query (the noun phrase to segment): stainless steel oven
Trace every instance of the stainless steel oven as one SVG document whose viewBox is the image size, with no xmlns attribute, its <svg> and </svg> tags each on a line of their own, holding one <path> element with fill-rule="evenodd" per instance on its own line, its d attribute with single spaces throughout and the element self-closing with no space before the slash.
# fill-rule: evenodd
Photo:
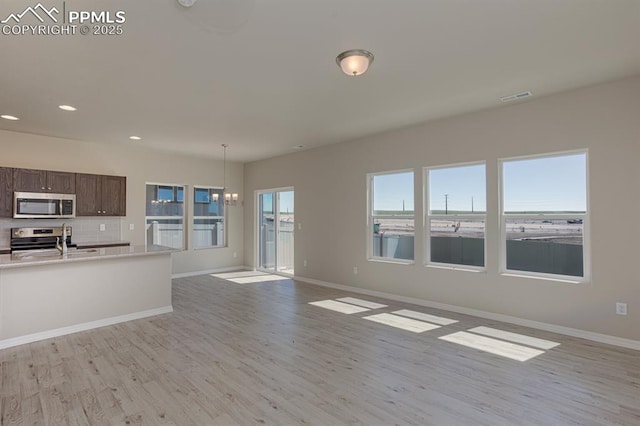
<svg viewBox="0 0 640 426">
<path fill-rule="evenodd" d="M 14 192 L 13 218 L 74 218 L 76 210 L 76 194 L 31 193 L 26 192 Z"/>
<path fill-rule="evenodd" d="M 53 250 L 57 253 L 55 250 L 57 245 L 62 243 L 61 239 L 65 233 L 67 245 L 70 249 L 77 246 L 71 242 L 72 232 L 72 227 L 62 225 L 66 228 L 66 232 L 63 232 L 63 227 L 27 228 L 11 228 L 10 248 L 12 253 L 27 251 L 31 252 L 34 251 Z"/>
</svg>

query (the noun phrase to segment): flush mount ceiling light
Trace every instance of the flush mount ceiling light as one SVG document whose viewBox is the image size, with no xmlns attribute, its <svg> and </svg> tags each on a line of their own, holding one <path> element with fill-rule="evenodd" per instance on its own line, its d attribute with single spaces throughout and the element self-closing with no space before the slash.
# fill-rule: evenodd
<svg viewBox="0 0 640 426">
<path fill-rule="evenodd" d="M 137 141 L 141 140 L 142 138 L 138 136 L 130 136 L 129 139 Z"/>
<path fill-rule="evenodd" d="M 182 6 L 187 8 L 193 6 L 196 2 L 198 0 L 177 0 L 178 3 Z"/>
<path fill-rule="evenodd" d="M 15 121 L 19 120 L 19 118 L 15 116 L 9 115 L 0 115 L 1 118 L 8 120 Z"/>
<path fill-rule="evenodd" d="M 68 105 L 59 105 L 59 108 L 66 111 L 76 111 L 77 109 L 78 108 Z"/>
<path fill-rule="evenodd" d="M 345 74 L 351 76 L 358 76 L 365 73 L 370 65 L 373 61 L 374 57 L 372 53 L 368 51 L 360 49 L 353 49 L 340 53 L 336 58 L 336 62 Z"/>
</svg>

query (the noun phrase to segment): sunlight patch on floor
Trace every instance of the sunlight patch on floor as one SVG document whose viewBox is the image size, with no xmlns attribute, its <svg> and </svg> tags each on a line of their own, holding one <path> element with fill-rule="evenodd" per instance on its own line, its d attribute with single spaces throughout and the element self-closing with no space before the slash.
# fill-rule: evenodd
<svg viewBox="0 0 640 426">
<path fill-rule="evenodd" d="M 439 328 L 439 326 L 425 322 L 386 313 L 385 313 L 362 317 L 365 319 L 397 328 L 416 333 L 420 333 Z"/>
<path fill-rule="evenodd" d="M 523 362 L 542 354 L 545 353 L 544 351 L 523 346 L 512 343 L 499 340 L 466 332 L 457 332 L 452 334 L 440 337 L 439 339 L 458 344 L 486 352 Z"/>
<path fill-rule="evenodd" d="M 237 278 L 242 277 L 260 276 L 264 275 L 268 275 L 269 274 L 263 272 L 257 271 L 237 271 L 233 272 L 221 273 L 215 274 L 211 274 L 211 276 L 223 279 Z"/>
<path fill-rule="evenodd" d="M 560 345 L 559 343 L 516 333 L 496 329 L 488 327 L 481 326 L 467 330 L 470 332 L 496 338 L 537 348 L 539 349 L 548 350 Z"/>
<path fill-rule="evenodd" d="M 243 284 L 256 283 L 273 281 L 286 280 L 287 278 L 277 275 L 262 275 L 264 276 L 241 277 L 229 279 L 228 280 L 238 284 Z"/>
<path fill-rule="evenodd" d="M 245 284 L 265 282 L 275 281 L 287 279 L 287 278 L 277 275 L 269 274 L 257 271 L 241 271 L 237 272 L 214 274 L 210 274 L 211 276 L 233 282 L 237 284 Z"/>
<path fill-rule="evenodd" d="M 453 324 L 458 322 L 457 320 L 447 319 L 449 318 L 440 317 L 420 312 L 404 309 L 402 310 L 394 311 L 393 314 L 401 315 L 402 316 L 424 321 L 436 324 L 443 325 L 448 325 Z"/>
<path fill-rule="evenodd" d="M 344 297 L 346 298 L 342 298 L 336 299 L 339 301 L 372 309 L 377 309 L 389 306 L 387 305 L 382 304 L 361 299 L 350 297 Z"/>
<path fill-rule="evenodd" d="M 332 300 L 325 300 L 323 301 L 311 302 L 308 304 L 315 306 L 339 312 L 346 314 L 351 314 L 369 311 L 369 309 L 358 306 L 353 305 Z"/>
</svg>

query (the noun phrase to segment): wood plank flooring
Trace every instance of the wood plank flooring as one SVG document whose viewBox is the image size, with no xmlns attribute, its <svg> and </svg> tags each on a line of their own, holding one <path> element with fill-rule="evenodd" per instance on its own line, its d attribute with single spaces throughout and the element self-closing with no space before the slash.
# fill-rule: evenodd
<svg viewBox="0 0 640 426">
<path fill-rule="evenodd" d="M 173 280 L 174 313 L 111 326 L 0 351 L 0 412 L 2 425 L 100 425 L 104 424 L 235 425 L 269 424 L 358 425 L 640 425 L 640 352 L 487 320 L 285 280 L 240 285 L 207 275 Z M 473 327 L 488 327 L 561 343 L 529 361 L 521 362 L 438 339 Z M 419 334 L 362 319 L 371 314 L 390 313 L 404 308 L 457 321 Z M 389 306 L 349 315 L 313 306 L 308 303 L 352 296 Z"/>
</svg>

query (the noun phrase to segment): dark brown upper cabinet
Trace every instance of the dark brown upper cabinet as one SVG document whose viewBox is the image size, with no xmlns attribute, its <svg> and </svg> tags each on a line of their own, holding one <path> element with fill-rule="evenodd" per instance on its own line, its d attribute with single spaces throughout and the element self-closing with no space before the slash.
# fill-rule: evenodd
<svg viewBox="0 0 640 426">
<path fill-rule="evenodd" d="M 25 192 L 46 192 L 47 187 L 46 170 L 18 169 L 13 169 L 14 187 L 14 191 Z"/>
<path fill-rule="evenodd" d="M 58 193 L 65 194 L 76 194 L 76 174 L 74 173 L 51 171 L 47 171 L 47 188 L 48 192 Z"/>
<path fill-rule="evenodd" d="M 108 176 L 101 176 L 102 204 L 102 215 L 117 216 L 126 216 L 126 178 L 117 176 Z"/>
<path fill-rule="evenodd" d="M 76 176 L 76 216 L 96 216 L 100 214 L 102 209 L 101 200 L 101 189 L 99 186 L 100 176 L 91 174 L 82 174 L 78 173 Z"/>
<path fill-rule="evenodd" d="M 76 216 L 126 216 L 126 178 L 118 176 L 97 175 L 89 174 L 76 174 Z"/>
<path fill-rule="evenodd" d="M 0 168 L 0 217 L 12 217 L 13 193 L 13 169 L 9 168 Z"/>
<path fill-rule="evenodd" d="M 27 169 L 13 169 L 13 190 L 20 192 L 48 192 L 55 193 L 74 194 L 76 189 L 75 186 L 76 182 L 75 173 Z"/>
</svg>

